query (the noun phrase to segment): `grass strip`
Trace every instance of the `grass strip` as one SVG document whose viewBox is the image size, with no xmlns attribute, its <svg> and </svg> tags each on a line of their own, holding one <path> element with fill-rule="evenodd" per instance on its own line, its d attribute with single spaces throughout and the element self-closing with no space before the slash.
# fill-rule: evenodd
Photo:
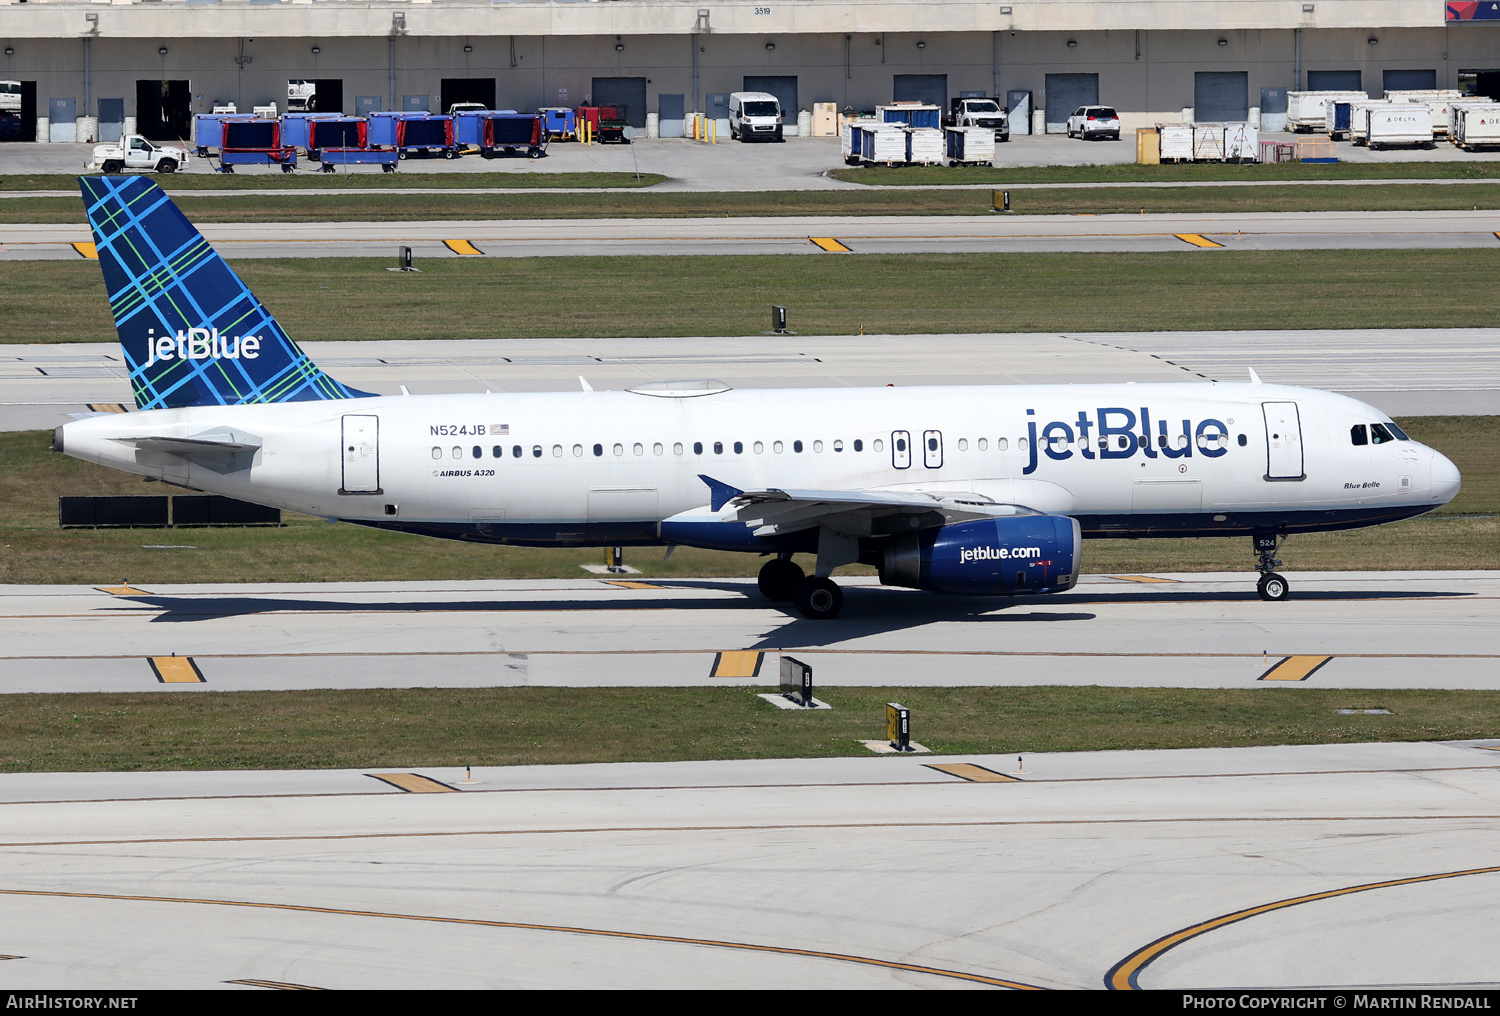
<svg viewBox="0 0 1500 1016">
<path fill-rule="evenodd" d="M 1270 251 L 1194 250 L 1151 253 L 956 254 L 827 256 L 812 251 L 808 256 L 633 256 L 422 259 L 422 273 L 390 274 L 388 258 L 243 259 L 234 268 L 292 335 L 302 341 L 397 336 L 410 339 L 747 335 L 762 331 L 768 304 L 787 305 L 792 326 L 802 335 L 927 333 L 940 324 L 944 332 L 1231 330 L 1266 328 L 1432 328 L 1492 326 L 1500 308 L 1500 293 L 1486 285 L 1448 285 L 1441 300 L 1411 300 L 1412 280 L 1493 277 L 1500 269 L 1500 248 Z M 0 262 L 0 290 L 5 293 L 0 342 L 107 342 L 115 335 L 99 267 L 81 260 Z"/>
<path fill-rule="evenodd" d="M 319 195 L 290 193 L 272 198 L 206 197 L 181 192 L 174 197 L 179 208 L 195 223 L 239 222 L 500 220 L 842 215 L 974 215 L 991 213 L 991 195 L 987 190 L 810 191 L 711 193 L 648 192 L 629 194 L 375 194 Z M 1028 190 L 1011 194 L 1013 214 L 1193 213 L 1495 209 L 1500 206 L 1500 187 L 1484 184 L 1427 187 L 1395 184 L 1352 187 L 1305 185 L 1257 188 L 1215 187 Z M 0 201 L 0 223 L 51 224 L 86 223 L 82 202 L 71 198 L 20 198 Z"/>
<path fill-rule="evenodd" d="M 320 172 L 277 173 L 151 175 L 151 179 L 169 193 L 178 194 L 206 190 L 280 191 L 358 189 L 402 190 L 412 188 L 631 188 L 652 186 L 669 179 L 660 174 L 627 172 L 533 172 L 498 170 L 491 173 L 415 172 L 361 172 L 324 174 Z M 78 175 L 58 174 L 0 174 L 0 192 L 20 192 L 38 190 L 78 190 Z"/>
<path fill-rule="evenodd" d="M 463 766 L 868 756 L 860 740 L 883 737 L 885 703 L 896 699 L 912 709 L 914 739 L 938 753 L 1021 753 L 1493 738 L 1500 734 L 1500 692 L 1492 691 L 1043 687 L 975 688 L 823 688 L 818 693 L 834 710 L 798 713 L 776 709 L 748 688 L 518 688 L 8 695 L 0 718 L 0 772 L 452 767 L 458 780 Z M 1389 715 L 1338 715 L 1340 709 L 1390 709 Z"/>
<path fill-rule="evenodd" d="M 1347 180 L 1390 180 L 1433 179 L 1500 180 L 1500 160 L 1469 161 L 1308 164 L 1294 162 L 1259 164 L 1196 163 L 1148 165 L 1127 164 L 1030 167 L 992 166 L 967 167 L 921 166 L 844 168 L 831 171 L 829 175 L 844 182 L 892 186 L 962 185 L 1020 183 L 1089 183 L 1251 181 L 1279 181 L 1307 183 Z"/>
<path fill-rule="evenodd" d="M 57 526 L 57 497 L 67 495 L 160 494 L 173 491 L 135 476 L 50 452 L 48 432 L 0 433 L 0 583 L 37 584 L 191 583 L 582 578 L 581 564 L 602 564 L 602 552 L 489 546 L 405 536 L 289 514 L 283 528 L 138 530 L 60 530 Z M 1406 432 L 1452 457 L 1465 477 L 1460 495 L 1438 512 L 1389 527 L 1294 537 L 1282 552 L 1290 570 L 1500 569 L 1500 417 L 1418 417 L 1399 420 Z M 1243 571 L 1248 592 L 1253 557 L 1246 539 L 1087 540 L 1082 565 L 1089 573 Z M 683 548 L 665 562 L 659 549 L 627 549 L 626 561 L 649 578 L 751 577 L 763 563 L 758 556 Z M 872 569 L 853 565 L 838 574 L 872 574 Z M 163 543 L 192 549 L 149 549 Z"/>
</svg>

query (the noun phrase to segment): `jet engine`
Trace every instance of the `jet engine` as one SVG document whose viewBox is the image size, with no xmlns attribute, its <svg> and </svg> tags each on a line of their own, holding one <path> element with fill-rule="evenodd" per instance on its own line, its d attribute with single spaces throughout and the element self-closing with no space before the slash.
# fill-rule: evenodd
<svg viewBox="0 0 1500 1016">
<path fill-rule="evenodd" d="M 885 542 L 879 575 L 883 584 L 956 594 L 993 595 L 1052 592 L 1072 588 L 1077 582 L 1081 553 L 1081 535 L 1078 521 L 1066 516 L 1038 513 L 953 524 L 892 538 Z"/>
</svg>

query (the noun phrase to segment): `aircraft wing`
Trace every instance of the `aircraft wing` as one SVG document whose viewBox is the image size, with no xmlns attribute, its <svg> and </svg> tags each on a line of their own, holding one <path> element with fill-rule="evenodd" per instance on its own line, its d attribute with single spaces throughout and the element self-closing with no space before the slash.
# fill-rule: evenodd
<svg viewBox="0 0 1500 1016">
<path fill-rule="evenodd" d="M 772 536 L 824 526 L 846 536 L 869 536 L 892 535 L 980 519 L 1035 514 L 1034 510 L 1022 506 L 997 503 L 983 495 L 966 492 L 928 492 L 905 490 L 823 490 L 773 489 L 742 491 L 705 476 L 713 494 L 713 507 L 717 511 L 727 507 L 733 511 L 732 519 L 751 527 L 755 536 Z"/>
</svg>

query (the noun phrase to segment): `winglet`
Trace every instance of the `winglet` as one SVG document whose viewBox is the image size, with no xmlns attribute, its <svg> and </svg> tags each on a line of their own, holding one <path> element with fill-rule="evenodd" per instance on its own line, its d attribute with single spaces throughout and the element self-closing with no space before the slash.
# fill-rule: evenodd
<svg viewBox="0 0 1500 1016">
<path fill-rule="evenodd" d="M 729 485 L 703 474 L 699 474 L 699 478 L 709 486 L 711 493 L 711 509 L 716 512 L 720 510 L 724 504 L 733 498 L 744 493 L 744 491 Z"/>
<path fill-rule="evenodd" d="M 1253 368 L 1247 367 L 1250 377 L 1250 383 L 1258 385 L 1262 383 L 1261 379 Z"/>
</svg>

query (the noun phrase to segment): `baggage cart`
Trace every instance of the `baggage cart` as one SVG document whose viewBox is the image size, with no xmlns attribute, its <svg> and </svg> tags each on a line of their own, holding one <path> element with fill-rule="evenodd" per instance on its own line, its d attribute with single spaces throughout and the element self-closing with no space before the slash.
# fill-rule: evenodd
<svg viewBox="0 0 1500 1016">
<path fill-rule="evenodd" d="M 389 147 L 397 151 L 399 159 L 407 159 L 412 152 L 440 153 L 447 158 L 457 158 L 459 154 L 453 134 L 454 123 L 453 116 L 420 112 L 380 112 L 371 112 L 368 119 L 370 124 L 369 145 Z"/>
<path fill-rule="evenodd" d="M 1392 90 L 1385 92 L 1386 101 L 1416 103 L 1428 106 L 1432 113 L 1433 136 L 1447 135 L 1449 106 L 1452 101 L 1464 98 L 1464 93 L 1457 89 L 1413 89 L 1409 90 Z"/>
<path fill-rule="evenodd" d="M 1193 125 L 1193 150 L 1192 157 L 1194 162 L 1222 162 L 1224 158 L 1224 129 L 1226 125 L 1222 123 L 1198 123 Z"/>
<path fill-rule="evenodd" d="M 995 130 L 983 127 L 948 127 L 944 129 L 945 150 L 949 166 L 972 166 L 992 164 L 995 156 Z"/>
<path fill-rule="evenodd" d="M 1159 124 L 1158 128 L 1160 137 L 1160 162 L 1178 162 L 1191 161 L 1193 157 L 1194 126 L 1188 124 Z"/>
<path fill-rule="evenodd" d="M 854 135 L 857 127 L 875 126 L 879 122 L 869 118 L 858 118 L 844 121 L 840 126 L 841 152 L 846 165 L 858 165 L 860 161 L 859 139 Z"/>
<path fill-rule="evenodd" d="M 456 138 L 459 145 L 477 147 L 484 158 L 494 158 L 499 151 L 509 156 L 524 148 L 528 158 L 543 157 L 549 138 L 544 114 L 484 111 L 458 114 L 456 118 Z"/>
<path fill-rule="evenodd" d="M 319 120 L 343 119 L 342 113 L 333 112 L 323 113 L 290 113 L 281 118 L 282 128 L 282 140 L 284 144 L 304 150 L 309 158 L 316 162 L 316 157 L 312 154 L 309 142 L 312 121 Z"/>
<path fill-rule="evenodd" d="M 543 118 L 543 124 L 549 140 L 575 140 L 577 136 L 576 113 L 574 109 L 562 107 L 544 107 L 537 111 Z"/>
<path fill-rule="evenodd" d="M 1372 100 L 1350 102 L 1350 116 L 1349 139 L 1356 147 L 1366 144 L 1368 133 L 1368 111 L 1375 108 L 1381 108 L 1394 105 L 1383 100 Z"/>
<path fill-rule="evenodd" d="M 371 164 L 380 165 L 384 172 L 395 172 L 398 153 L 393 149 L 373 147 L 369 142 L 369 122 L 363 118 L 339 117 L 316 120 L 309 125 L 308 158 L 322 162 L 322 173 L 332 173 L 338 165 Z"/>
<path fill-rule="evenodd" d="M 296 148 L 282 143 L 280 122 L 276 120 L 253 119 L 246 121 L 233 120 L 224 123 L 221 149 L 219 159 L 221 172 L 233 174 L 235 165 L 279 165 L 284 173 L 291 173 L 297 164 Z"/>
<path fill-rule="evenodd" d="M 1452 141 L 1465 151 L 1476 151 L 1482 148 L 1500 146 L 1500 103 L 1468 104 L 1457 107 L 1457 124 Z"/>
<path fill-rule="evenodd" d="M 1326 130 L 1332 140 L 1338 140 L 1341 135 L 1347 135 L 1350 129 L 1351 105 L 1346 101 L 1335 101 L 1327 103 L 1326 109 Z"/>
<path fill-rule="evenodd" d="M 1418 145 L 1428 148 L 1434 147 L 1432 127 L 1432 111 L 1427 105 L 1413 103 L 1400 103 L 1381 107 L 1371 107 L 1365 111 L 1365 128 L 1366 143 L 1372 151 L 1397 145 Z"/>
<path fill-rule="evenodd" d="M 1450 143 L 1457 144 L 1456 140 L 1460 110 L 1466 106 L 1495 104 L 1495 99 L 1487 97 L 1471 96 L 1459 99 L 1449 100 L 1447 104 L 1447 136 Z"/>
<path fill-rule="evenodd" d="M 866 164 L 882 163 L 889 166 L 904 164 L 906 160 L 906 133 L 897 126 L 885 122 L 871 125 L 858 125 L 854 126 L 855 146 L 859 160 Z"/>
<path fill-rule="evenodd" d="M 876 107 L 875 111 L 876 119 L 885 122 L 905 126 L 941 129 L 942 109 L 936 105 L 917 102 L 900 102 Z"/>
<path fill-rule="evenodd" d="M 934 128 L 917 127 L 905 129 L 905 160 L 908 164 L 925 165 L 940 165 L 944 157 L 944 136 L 942 130 Z"/>
<path fill-rule="evenodd" d="M 1321 91 L 1287 91 L 1287 127 L 1295 133 L 1307 133 L 1327 130 L 1327 103 L 1340 101 L 1351 102 L 1367 100 L 1369 96 L 1365 91 L 1341 90 Z"/>
<path fill-rule="evenodd" d="M 239 121 L 246 122 L 256 120 L 253 114 L 227 113 L 229 114 L 215 113 L 195 115 L 193 134 L 197 155 L 206 158 L 222 148 L 223 123 L 231 121 Z"/>
<path fill-rule="evenodd" d="M 1225 161 L 1233 161 L 1239 163 L 1259 161 L 1259 129 L 1248 123 L 1225 124 L 1223 132 L 1223 157 Z"/>
</svg>

